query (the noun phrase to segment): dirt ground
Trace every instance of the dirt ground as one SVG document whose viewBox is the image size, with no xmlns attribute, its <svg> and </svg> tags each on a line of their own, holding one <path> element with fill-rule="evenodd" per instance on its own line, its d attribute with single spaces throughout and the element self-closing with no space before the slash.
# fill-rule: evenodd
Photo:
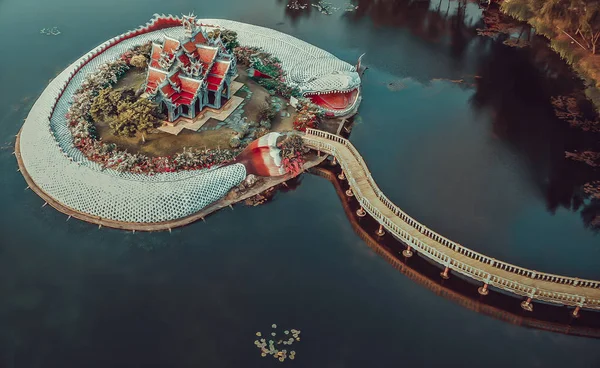
<svg viewBox="0 0 600 368">
<path fill-rule="evenodd" d="M 146 71 L 142 69 L 137 68 L 133 68 L 126 72 L 125 76 L 118 81 L 114 86 L 113 89 L 118 90 L 124 90 L 122 89 L 130 88 L 136 91 L 140 88 L 145 81 L 146 75 Z"/>
<path fill-rule="evenodd" d="M 134 153 L 141 153 L 152 157 L 169 156 L 181 151 L 185 148 L 220 148 L 229 147 L 229 141 L 232 135 L 237 134 L 234 130 L 226 127 L 216 130 L 206 130 L 195 132 L 184 128 L 178 135 L 157 131 L 152 133 L 144 134 L 145 142 L 143 142 L 141 132 L 133 137 L 114 136 L 109 127 L 109 121 L 95 123 L 98 135 L 103 142 L 116 144 L 119 149 Z M 252 91 L 252 98 L 244 105 L 244 115 L 248 121 L 256 121 L 261 108 L 270 95 L 267 90 L 249 78 L 244 68 L 238 68 L 239 75 L 236 81 L 243 83 Z M 136 68 L 129 70 L 123 78 L 114 86 L 115 90 L 130 88 L 137 90 L 145 82 L 146 71 Z M 291 106 L 287 106 L 284 110 L 290 113 L 290 117 L 281 117 L 281 112 L 277 113 L 272 123 L 272 131 L 292 131 L 295 111 Z M 217 126 L 218 120 L 211 119 L 205 123 L 205 127 Z M 239 90 L 236 95 L 245 98 L 246 92 Z"/>
<path fill-rule="evenodd" d="M 236 132 L 229 128 L 196 132 L 184 128 L 178 135 L 161 132 L 145 134 L 145 144 L 142 140 L 142 136 L 139 132 L 135 137 L 125 137 L 113 135 L 108 125 L 104 124 L 96 124 L 98 134 L 104 142 L 116 144 L 119 149 L 134 153 L 141 153 L 152 157 L 169 156 L 182 151 L 184 147 L 189 148 L 229 148 L 229 139 Z"/>
<path fill-rule="evenodd" d="M 247 118 L 248 121 L 258 121 L 258 115 L 267 98 L 271 97 L 268 91 L 263 87 L 253 80 L 249 78 L 245 69 L 241 67 L 238 67 L 238 73 L 239 75 L 236 81 L 243 83 L 248 87 L 253 94 L 251 99 L 244 107 L 244 112 L 243 116 Z M 296 112 L 294 108 L 289 105 L 281 111 L 286 111 L 291 115 L 288 117 L 282 117 L 279 111 L 272 122 L 272 131 L 282 132 L 292 130 Z M 246 95 L 244 91 L 239 91 L 236 95 L 243 97 Z"/>
</svg>

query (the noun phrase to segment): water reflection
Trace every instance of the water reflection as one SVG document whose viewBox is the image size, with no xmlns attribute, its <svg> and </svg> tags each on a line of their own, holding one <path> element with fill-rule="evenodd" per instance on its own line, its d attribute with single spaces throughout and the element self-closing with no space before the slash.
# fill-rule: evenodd
<svg viewBox="0 0 600 368">
<path fill-rule="evenodd" d="M 367 53 L 368 64 L 398 77 L 409 77 L 426 85 L 435 79 L 446 79 L 459 83 L 462 89 L 475 89 L 470 105 L 475 112 L 489 116 L 495 136 L 511 150 L 518 154 L 529 170 L 530 178 L 551 214 L 561 207 L 580 213 L 585 226 L 599 230 L 600 200 L 589 200 L 581 191 L 582 184 L 599 179 L 599 173 L 581 164 L 565 160 L 565 151 L 583 151 L 598 141 L 597 137 L 570 128 L 555 117 L 550 101 L 551 96 L 566 95 L 583 87 L 563 61 L 547 46 L 547 42 L 540 37 L 533 37 L 530 27 L 515 23 L 515 29 L 520 39 L 530 40 L 530 47 L 522 49 L 507 47 L 503 43 L 510 36 L 500 35 L 494 39 L 477 35 L 477 30 L 485 27 L 480 8 L 476 2 L 461 0 L 412 1 L 408 0 L 353 0 L 358 7 L 356 11 L 341 14 L 344 30 L 342 42 Z M 309 5 L 307 9 L 292 11 L 286 7 L 286 14 L 293 21 L 311 13 Z"/>
<path fill-rule="evenodd" d="M 293 25 L 297 23 L 301 18 L 309 18 L 313 9 L 312 4 L 316 4 L 319 0 L 277 0 L 278 4 L 285 3 L 285 14 L 290 20 Z"/>
<path fill-rule="evenodd" d="M 393 237 L 388 235 L 375 236 L 379 224 L 371 217 L 358 218 L 355 213 L 359 205 L 352 199 L 345 196 L 345 190 L 349 188 L 348 183 L 338 181 L 339 168 L 333 168 L 322 165 L 309 171 L 315 175 L 323 177 L 332 183 L 341 201 L 347 217 L 355 232 L 376 253 L 388 262 L 397 270 L 423 287 L 466 308 L 512 324 L 556 332 L 596 338 L 600 338 L 600 314 L 592 311 L 586 311 L 585 318 L 574 318 L 568 308 L 549 304 L 538 303 L 532 312 L 524 312 L 520 306 L 518 297 L 512 295 L 494 291 L 485 296 L 480 295 L 477 291 L 477 285 L 463 278 L 455 277 L 445 280 L 440 277 L 440 268 L 419 255 L 407 258 L 401 254 L 406 247 Z"/>
</svg>

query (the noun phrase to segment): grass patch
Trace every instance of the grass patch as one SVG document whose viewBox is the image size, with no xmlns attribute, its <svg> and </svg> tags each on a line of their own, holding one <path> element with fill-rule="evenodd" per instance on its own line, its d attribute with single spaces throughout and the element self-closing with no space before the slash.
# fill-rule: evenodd
<svg viewBox="0 0 600 368">
<path fill-rule="evenodd" d="M 96 123 L 98 137 L 105 143 L 115 143 L 120 150 L 126 150 L 131 153 L 140 153 L 152 157 L 171 156 L 178 152 L 183 151 L 183 148 L 196 148 L 200 149 L 207 148 L 211 149 L 222 148 L 229 148 L 229 139 L 236 132 L 229 128 L 223 128 L 216 130 L 211 130 L 196 132 L 187 129 L 183 129 L 178 135 L 174 135 L 167 133 L 158 131 L 154 133 L 145 134 L 145 143 L 143 142 L 141 132 L 132 137 L 120 136 L 113 135 L 109 126 L 109 121 Z"/>
</svg>

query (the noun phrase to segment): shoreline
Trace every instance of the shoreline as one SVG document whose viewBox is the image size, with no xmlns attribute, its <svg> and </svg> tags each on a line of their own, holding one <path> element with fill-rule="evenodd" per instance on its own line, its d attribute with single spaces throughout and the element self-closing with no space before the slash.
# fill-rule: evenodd
<svg viewBox="0 0 600 368">
<path fill-rule="evenodd" d="M 278 177 L 263 178 L 264 181 L 238 197 L 230 199 L 226 199 L 230 192 L 226 196 L 204 208 L 200 211 L 188 216 L 174 220 L 151 223 L 140 223 L 116 221 L 95 216 L 78 211 L 64 205 L 57 201 L 36 185 L 32 178 L 30 177 L 22 160 L 20 148 L 20 141 L 21 131 L 20 129 L 15 142 L 15 155 L 19 169 L 27 184 L 30 189 L 45 201 L 44 206 L 48 204 L 56 210 L 68 216 L 67 220 L 72 217 L 85 222 L 103 227 L 129 231 L 141 231 L 145 232 L 170 231 L 175 228 L 182 227 L 198 221 L 203 220 L 208 216 L 217 211 L 226 207 L 231 206 L 266 191 L 291 179 L 320 164 L 327 159 L 327 155 L 315 156 L 307 160 L 303 166 L 303 171 L 297 175 L 286 175 Z"/>
<path fill-rule="evenodd" d="M 593 104 L 596 113 L 600 114 L 600 53 L 594 54 L 589 51 L 584 50 L 570 40 L 567 35 L 559 32 L 560 28 L 557 24 L 544 22 L 534 16 L 522 19 L 508 11 L 504 5 L 511 0 L 499 0 L 490 8 L 495 8 L 499 13 L 516 21 L 523 22 L 530 26 L 535 32 L 535 34 L 543 37 L 549 41 L 548 47 L 553 51 L 558 54 L 565 63 L 570 66 L 576 76 L 580 78 L 583 82 L 585 87 L 584 91 L 585 97 Z M 557 32 L 555 36 L 542 32 L 537 29 L 541 26 L 546 27 L 553 32 Z M 483 12 L 489 12 L 489 8 Z"/>
</svg>

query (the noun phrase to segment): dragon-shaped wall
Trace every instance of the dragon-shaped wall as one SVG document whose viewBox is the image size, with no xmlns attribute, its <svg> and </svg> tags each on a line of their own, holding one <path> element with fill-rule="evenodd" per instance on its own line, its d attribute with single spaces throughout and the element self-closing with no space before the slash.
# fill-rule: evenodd
<svg viewBox="0 0 600 368">
<path fill-rule="evenodd" d="M 118 58 L 121 54 L 134 46 L 150 41 L 159 40 L 166 36 L 180 39 L 183 35 L 183 28 L 178 26 L 178 18 L 170 16 L 157 16 L 151 23 L 105 42 L 72 64 L 56 77 L 43 92 L 30 111 L 20 132 L 20 155 L 26 172 L 40 190 L 63 205 L 76 211 L 111 220 L 126 222 L 149 223 L 169 221 L 185 217 L 195 213 L 221 198 L 246 177 L 246 170 L 243 164 L 235 164 L 209 170 L 162 173 L 151 176 L 141 174 L 125 173 L 105 168 L 85 158 L 81 152 L 73 146 L 72 137 L 65 117 L 75 92 L 87 75 L 95 71 L 100 65 Z M 274 30 L 225 20 L 205 19 L 198 23 L 231 29 L 237 32 L 241 45 L 261 47 L 281 60 L 283 69 L 288 73 L 290 83 L 304 89 L 326 88 L 328 80 L 335 88 L 342 87 L 342 79 L 330 76 L 342 72 L 353 73 L 353 67 L 330 54 L 307 43 Z"/>
</svg>

